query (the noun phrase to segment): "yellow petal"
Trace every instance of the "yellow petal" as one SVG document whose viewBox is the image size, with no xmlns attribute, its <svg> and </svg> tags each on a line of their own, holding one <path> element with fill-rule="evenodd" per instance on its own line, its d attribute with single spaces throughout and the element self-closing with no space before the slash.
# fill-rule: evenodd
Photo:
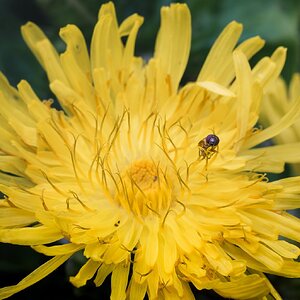
<svg viewBox="0 0 300 300">
<path fill-rule="evenodd" d="M 164 244 L 163 245 L 163 258 L 164 268 L 166 273 L 171 273 L 174 269 L 176 262 L 176 261 L 178 258 L 178 252 L 176 243 L 172 236 L 167 232 L 166 231 L 163 235 Z"/>
<path fill-rule="evenodd" d="M 100 19 L 104 16 L 107 15 L 111 15 L 113 17 L 115 24 L 114 26 L 117 26 L 117 21 L 115 7 L 113 2 L 111 1 L 106 3 L 102 5 L 101 5 L 100 9 L 98 13 L 98 19 Z"/>
<path fill-rule="evenodd" d="M 135 282 L 132 278 L 130 285 L 129 296 L 129 300 L 143 300 L 145 296 L 147 289 L 147 281 L 141 282 L 143 283 L 139 283 Z"/>
<path fill-rule="evenodd" d="M 114 265 L 112 264 L 108 265 L 104 263 L 99 267 L 99 268 L 97 272 L 96 276 L 94 280 L 94 282 L 97 287 L 101 285 L 109 274 L 114 270 Z"/>
<path fill-rule="evenodd" d="M 99 267 L 100 265 L 100 263 L 95 261 L 91 259 L 89 259 L 81 268 L 74 278 L 72 275 L 70 278 L 70 282 L 75 286 L 78 288 L 85 285 L 88 280 L 92 278 Z"/>
<path fill-rule="evenodd" d="M 130 66 L 133 62 L 134 52 L 137 34 L 139 29 L 143 22 L 143 18 L 137 15 L 136 14 L 134 19 L 134 16 L 129 17 L 132 24 L 126 24 L 126 30 L 127 32 L 128 30 L 128 37 L 126 43 L 125 50 L 124 48 L 123 65 L 124 71 L 128 73 L 130 72 L 131 66 Z M 125 29 L 125 28 L 120 28 L 120 31 Z M 124 79 L 128 79 L 126 75 Z M 124 24 L 122 23 L 121 27 Z M 124 36 L 124 31 L 123 34 Z"/>
<path fill-rule="evenodd" d="M 257 249 L 253 250 L 248 248 L 247 242 L 239 241 L 237 241 L 236 244 L 241 247 L 244 251 L 271 270 L 274 271 L 280 271 L 282 267 L 284 262 L 281 256 L 276 253 L 269 248 L 261 244 L 258 245 Z"/>
<path fill-rule="evenodd" d="M 271 57 L 272 60 L 275 64 L 275 70 L 273 74 L 273 77 L 269 79 L 271 81 L 277 78 L 280 74 L 284 66 L 286 59 L 287 49 L 283 47 L 278 47 L 274 52 Z"/>
<path fill-rule="evenodd" d="M 150 299 L 157 299 L 158 293 L 159 278 L 157 273 L 155 272 L 151 272 L 147 278 L 148 287 L 147 291 Z M 140 280 L 145 279 L 139 275 Z"/>
<path fill-rule="evenodd" d="M 50 83 L 54 81 L 54 80 L 58 80 L 62 82 L 67 85 L 69 85 L 68 79 L 67 78 L 62 67 L 57 53 L 56 52 L 48 39 L 44 39 L 46 40 L 39 41 L 35 46 L 36 50 L 38 51 L 41 58 L 42 58 L 44 67 L 47 73 L 48 78 Z"/>
<path fill-rule="evenodd" d="M 63 137 L 52 126 L 47 122 L 43 122 L 39 124 L 38 123 L 38 127 L 39 133 L 44 135 L 50 148 L 56 155 L 59 158 L 63 161 L 69 161 L 70 155 L 70 151 L 67 146 Z"/>
<path fill-rule="evenodd" d="M 129 219 L 124 226 L 123 226 L 117 231 L 118 237 L 121 243 L 124 247 L 130 251 L 136 246 L 139 240 L 141 232 L 143 228 L 140 223 L 133 219 Z"/>
<path fill-rule="evenodd" d="M 194 300 L 197 298 L 195 298 L 190 286 L 189 283 L 182 281 L 183 291 L 183 299 L 188 300 Z"/>
<path fill-rule="evenodd" d="M 17 90 L 11 86 L 6 77 L 0 72 L 0 94 L 1 116 L 7 121 L 13 120 L 17 119 L 20 122 L 22 122 L 24 126 L 33 127 L 35 124 L 31 118 L 26 106 L 23 100 L 20 96 Z M 15 109 L 11 109 L 11 105 L 13 105 Z"/>
<path fill-rule="evenodd" d="M 275 228 L 278 232 L 281 235 L 294 240 L 296 241 L 300 241 L 300 234 L 299 236 L 300 228 L 300 220 L 297 218 L 287 213 L 282 212 L 281 214 L 271 211 L 259 209 L 250 209 L 249 212 L 260 219 L 268 220 L 269 224 Z"/>
<path fill-rule="evenodd" d="M 236 50 L 238 50 L 244 53 L 248 60 L 255 54 L 264 46 L 265 42 L 261 37 L 257 36 L 256 36 L 246 40 L 236 47 Z"/>
<path fill-rule="evenodd" d="M 300 262 L 295 261 L 291 260 L 286 260 L 288 261 L 285 261 L 283 266 L 280 272 L 274 274 L 279 274 L 277 275 L 293 278 L 299 278 L 300 276 Z"/>
<path fill-rule="evenodd" d="M 275 195 L 277 196 L 276 197 L 274 203 L 274 209 L 279 210 L 289 210 L 298 209 L 300 206 L 300 201 L 299 194 L 295 194 L 279 193 Z"/>
<path fill-rule="evenodd" d="M 293 124 L 296 120 L 300 113 L 300 97 L 295 101 L 294 100 L 293 105 L 291 105 L 290 109 L 280 120 L 280 121 L 259 132 L 255 133 L 247 139 L 243 145 L 242 144 L 243 149 L 248 149 L 252 147 L 261 143 L 262 142 L 275 136 Z"/>
<path fill-rule="evenodd" d="M 189 57 L 191 38 L 191 19 L 190 12 L 186 4 L 181 4 L 177 3 L 170 6 L 161 8 L 161 26 L 157 38 L 155 48 L 154 58 L 159 60 L 162 66 L 163 72 L 170 75 L 172 79 L 172 90 L 176 91 L 186 66 Z"/>
<path fill-rule="evenodd" d="M 145 261 L 144 263 L 148 266 L 153 266 L 155 263 L 157 259 L 158 253 L 158 231 L 159 227 L 158 222 L 155 218 L 155 221 L 151 222 L 149 222 L 145 225 L 143 230 L 141 234 L 140 241 Z"/>
<path fill-rule="evenodd" d="M 35 120 L 39 120 L 49 118 L 49 110 L 46 105 L 43 104 L 32 89 L 28 82 L 24 80 L 22 80 L 18 85 L 18 90 L 20 95 L 24 101 L 27 105 L 28 109 Z"/>
<path fill-rule="evenodd" d="M 224 276 L 227 276 L 232 272 L 233 268 L 231 261 L 231 260 L 226 254 L 221 247 L 216 244 L 209 243 L 205 243 L 205 248 L 204 246 L 203 252 L 208 261 L 215 270 L 219 273 Z"/>
<path fill-rule="evenodd" d="M 17 132 L 20 137 L 27 145 L 35 147 L 37 146 L 37 132 L 36 128 L 25 126 L 24 123 L 20 121 L 16 118 L 13 118 L 9 120 L 9 123 L 13 129 Z"/>
<path fill-rule="evenodd" d="M 0 299 L 5 299 L 22 290 L 32 285 L 41 280 L 55 270 L 67 260 L 68 260 L 71 255 L 65 255 L 61 256 L 57 256 L 51 259 L 35 270 L 16 285 L 2 288 L 0 288 Z"/>
<path fill-rule="evenodd" d="M 9 207 L 4 207 L 0 208 L 0 226 L 7 227 L 20 226 L 24 226 L 35 223 L 36 222 L 36 218 L 34 214 L 17 208 Z"/>
<path fill-rule="evenodd" d="M 85 246 L 81 245 L 78 245 L 70 243 L 67 243 L 67 244 L 51 246 L 40 245 L 32 246 L 32 248 L 36 251 L 45 255 L 50 256 L 62 255 L 71 254 L 76 252 L 80 250 Z"/>
<path fill-rule="evenodd" d="M 76 62 L 77 62 L 77 66 L 81 69 L 86 78 L 91 79 L 90 63 L 89 58 L 88 52 L 84 37 L 79 29 L 74 25 L 70 25 L 70 24 L 65 27 L 61 29 L 59 33 L 61 38 L 62 38 L 67 45 L 67 52 L 71 53 L 71 54 Z"/>
<path fill-rule="evenodd" d="M 207 69 L 207 73 L 206 76 L 211 76 L 211 81 L 214 77 L 221 85 L 226 86 L 230 84 L 234 78 L 235 75 L 234 70 L 232 57 L 233 45 L 232 48 L 227 49 L 225 53 L 224 58 L 221 65 L 222 69 L 217 69 L 211 70 Z M 257 37 L 250 38 L 246 40 L 236 47 L 236 49 L 244 53 L 248 60 L 262 48 L 264 44 L 264 40 L 256 36 Z M 230 35 L 234 35 L 237 34 L 236 38 L 238 39 L 238 27 L 236 28 L 236 32 L 234 32 L 233 27 L 237 25 L 236 23 L 230 23 L 223 31 L 220 37 L 224 34 L 228 33 L 228 38 L 230 38 Z M 222 44 L 219 49 L 222 51 Z M 223 56 L 223 52 L 218 54 Z M 225 45 L 226 41 L 225 40 L 224 47 L 228 47 Z M 220 60 L 217 56 L 214 58 Z M 217 74 L 219 70 L 220 74 Z M 209 71 L 212 74 L 208 74 Z M 232 32 L 229 30 L 231 28 Z M 200 73 L 202 73 L 202 69 Z M 212 67 L 215 68 L 215 66 Z M 198 79 L 199 81 L 199 76 Z"/>
<path fill-rule="evenodd" d="M 253 160 L 254 158 L 258 164 L 261 163 L 266 160 L 267 161 L 280 161 L 288 163 L 293 163 L 300 162 L 300 142 L 296 143 L 292 143 L 288 144 L 271 146 L 267 147 L 256 148 L 249 150 L 241 152 L 241 155 L 248 155 L 253 156 Z"/>
<path fill-rule="evenodd" d="M 110 298 L 112 300 L 125 300 L 126 298 L 126 287 L 127 287 L 129 271 L 130 267 L 130 263 L 120 263 L 120 264 L 116 266 L 112 273 L 111 282 L 111 288 L 112 290 Z"/>
<path fill-rule="evenodd" d="M 141 23 L 143 21 L 143 17 L 142 17 L 137 14 L 133 14 L 126 18 L 121 24 L 119 28 L 119 33 L 121 37 L 128 36 L 132 30 L 135 25 L 138 19 Z"/>
<path fill-rule="evenodd" d="M 82 97 L 71 88 L 66 85 L 63 82 L 56 80 L 50 84 L 50 88 L 57 97 L 62 105 L 68 109 L 68 111 L 69 111 L 76 115 L 77 113 L 78 118 L 83 118 L 84 116 L 84 122 L 88 122 L 90 124 L 95 121 L 91 117 L 92 113 L 91 115 L 92 110 L 89 107 L 84 101 Z M 80 113 L 77 112 L 79 111 Z"/>
<path fill-rule="evenodd" d="M 92 38 L 91 45 L 91 61 L 92 69 L 97 68 L 105 68 L 109 75 L 115 75 L 116 70 L 121 66 L 123 51 L 123 47 L 118 31 L 118 26 L 114 6 L 112 2 L 102 5 L 99 14 L 99 20 L 95 27 Z"/>
<path fill-rule="evenodd" d="M 297 99 L 300 95 L 300 74 L 298 73 L 294 73 L 292 77 L 289 89 L 289 94 L 291 99 Z"/>
<path fill-rule="evenodd" d="M 235 93 L 223 86 L 215 82 L 209 81 L 198 81 L 196 84 L 201 87 L 205 89 L 218 95 L 231 97 L 235 97 L 236 95 Z"/>
<path fill-rule="evenodd" d="M 269 293 L 269 288 L 266 280 L 257 275 L 250 275 L 236 280 L 232 280 L 231 282 L 219 282 L 214 289 L 217 293 L 226 298 L 241 299 L 248 299 L 257 297 L 261 298 Z"/>
<path fill-rule="evenodd" d="M 284 162 L 282 161 L 267 159 L 260 159 L 254 158 L 252 159 L 247 161 L 246 166 L 245 164 L 244 170 L 251 171 L 255 170 L 255 172 L 263 172 L 278 173 L 282 173 L 284 170 Z"/>
<path fill-rule="evenodd" d="M 254 214 L 247 214 L 247 212 L 243 212 L 242 215 L 248 217 L 247 219 L 249 224 L 253 230 L 264 237 L 268 237 L 270 239 L 277 239 L 279 233 L 277 228 L 273 226 L 274 225 L 270 223 L 267 218 L 260 218 L 258 217 Z"/>
<path fill-rule="evenodd" d="M 0 170 L 6 172 L 17 175 L 22 176 L 24 175 L 25 167 L 25 161 L 22 159 L 14 156 L 6 155 L 0 155 Z"/>
<path fill-rule="evenodd" d="M 266 282 L 270 290 L 270 294 L 272 295 L 275 300 L 282 300 L 281 296 L 279 294 L 275 289 L 271 283 L 268 279 L 263 273 L 259 272 L 252 272 L 255 273 L 259 274 L 259 276 L 267 280 L 266 281 Z M 264 297 L 264 298 L 268 299 L 265 297 Z"/>
<path fill-rule="evenodd" d="M 300 178 L 299 176 L 297 177 L 292 177 L 272 182 L 276 188 L 279 184 L 279 190 L 276 191 L 276 196 L 274 200 L 274 209 L 277 210 L 283 210 L 296 209 L 300 207 L 300 196 L 299 198 L 300 190 Z M 275 197 L 270 195 L 272 199 Z"/>
<path fill-rule="evenodd" d="M 222 32 L 212 47 L 198 76 L 197 81 L 213 81 L 225 86 L 229 83 L 227 77 L 228 67 L 233 67 L 232 56 L 232 52 L 241 34 L 242 30 L 242 25 L 234 21 L 229 24 L 226 27 Z"/>
<path fill-rule="evenodd" d="M 78 64 L 77 59 L 76 61 L 76 56 L 67 49 L 65 53 L 63 53 L 60 57 L 61 64 L 65 73 L 68 78 L 70 84 L 75 91 L 84 98 L 85 102 L 89 105 L 91 110 L 95 110 L 96 105 L 95 104 L 94 92 L 93 87 L 87 75 L 83 71 Z"/>
<path fill-rule="evenodd" d="M 15 100 L 20 100 L 20 97 L 18 91 L 9 84 L 9 82 L 2 72 L 0 72 L 0 90 L 3 94 L 3 95 L 6 99 Z M 1 96 L 0 101 L 3 101 Z"/>
<path fill-rule="evenodd" d="M 237 132 L 237 140 L 242 141 L 247 132 L 248 128 L 249 120 L 249 115 L 251 102 L 255 101 L 257 99 L 253 99 L 252 92 L 252 81 L 251 70 L 247 60 L 244 54 L 236 49 L 233 54 L 233 58 L 236 75 L 237 95 L 237 99 L 238 103 L 236 120 Z M 237 142 L 236 147 L 240 146 Z"/>
<path fill-rule="evenodd" d="M 41 65 L 42 65 L 45 70 L 45 68 L 44 61 L 41 55 L 41 54 L 36 48 L 37 43 L 43 40 L 47 40 L 47 38 L 43 31 L 35 24 L 31 22 L 27 23 L 21 27 L 21 31 L 23 38 L 27 45 L 36 57 Z M 58 54 L 57 54 L 55 49 L 52 46 L 52 50 L 58 58 Z"/>
<path fill-rule="evenodd" d="M 20 28 L 24 39 L 27 44 L 47 73 L 48 77 L 51 82 L 56 79 L 60 80 L 67 84 L 68 82 L 61 67 L 59 60 L 58 54 L 56 50 L 40 28 L 32 22 L 29 22 Z"/>
<path fill-rule="evenodd" d="M 166 234 L 173 236 L 176 242 L 176 243 L 184 252 L 189 253 L 191 252 L 193 248 L 190 242 L 189 243 L 189 238 L 188 238 L 183 230 L 182 231 L 178 224 L 174 219 L 170 217 L 170 218 L 167 219 L 166 226 L 165 230 L 169 233 Z"/>
<path fill-rule="evenodd" d="M 276 79 L 279 75 L 284 65 L 284 64 L 286 57 L 286 49 L 282 47 L 280 47 L 276 49 L 271 57 L 265 57 L 258 62 L 255 66 L 252 71 L 254 76 L 256 79 L 260 84 L 260 85 L 264 87 Z"/>
<path fill-rule="evenodd" d="M 8 127 L 6 119 L 5 121 L 0 115 L 0 133 L 1 137 L 0 142 L 0 147 L 2 151 L 8 154 L 13 154 L 18 155 L 18 151 L 15 148 L 9 141 L 11 141 L 15 138 L 13 134 L 9 128 Z M 1 91 L 0 93 L 0 98 L 1 96 Z"/>
<path fill-rule="evenodd" d="M 42 226 L 38 227 L 23 228 L 13 229 L 0 229 L 0 242 L 7 243 L 23 245 L 35 245 L 54 242 L 62 238 L 63 237 L 60 231 L 55 228 L 49 228 Z"/>
<path fill-rule="evenodd" d="M 283 240 L 275 240 L 277 241 L 272 240 L 262 239 L 262 242 L 265 244 L 277 253 L 283 257 L 297 259 L 300 254 L 300 250 L 298 247 Z"/>
<path fill-rule="evenodd" d="M 102 258 L 104 262 L 110 264 L 110 263 L 117 264 L 121 263 L 122 261 L 129 260 L 130 256 L 130 252 L 126 249 L 119 243 L 114 243 L 114 244 L 107 248 Z"/>
</svg>

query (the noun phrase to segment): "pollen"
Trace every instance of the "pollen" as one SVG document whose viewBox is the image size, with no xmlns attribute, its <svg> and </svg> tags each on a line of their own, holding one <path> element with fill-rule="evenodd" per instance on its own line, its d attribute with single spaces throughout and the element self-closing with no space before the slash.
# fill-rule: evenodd
<svg viewBox="0 0 300 300">
<path fill-rule="evenodd" d="M 147 160 L 140 160 L 135 162 L 129 167 L 129 168 L 127 172 L 128 177 L 137 185 L 144 191 L 153 190 L 153 189 L 157 189 L 159 185 L 158 180 L 158 169 L 154 162 Z"/>
<path fill-rule="evenodd" d="M 127 169 L 125 169 L 120 178 L 117 188 L 116 199 L 119 204 L 135 215 L 144 217 L 155 214 L 160 216 L 163 213 L 169 208 L 174 198 L 174 188 L 169 178 L 170 176 L 162 171 L 158 164 L 153 161 L 144 159 L 135 161 L 129 165 Z"/>
</svg>

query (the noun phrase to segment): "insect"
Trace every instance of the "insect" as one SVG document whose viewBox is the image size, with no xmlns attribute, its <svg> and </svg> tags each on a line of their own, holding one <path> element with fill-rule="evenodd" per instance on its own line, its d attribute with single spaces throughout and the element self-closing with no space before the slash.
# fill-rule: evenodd
<svg viewBox="0 0 300 300">
<path fill-rule="evenodd" d="M 199 150 L 199 159 L 201 160 L 206 159 L 206 164 L 208 163 L 208 159 L 210 159 L 214 154 L 218 152 L 218 145 L 220 141 L 219 137 L 217 135 L 213 134 L 208 134 L 204 139 L 200 140 L 198 144 Z"/>
</svg>

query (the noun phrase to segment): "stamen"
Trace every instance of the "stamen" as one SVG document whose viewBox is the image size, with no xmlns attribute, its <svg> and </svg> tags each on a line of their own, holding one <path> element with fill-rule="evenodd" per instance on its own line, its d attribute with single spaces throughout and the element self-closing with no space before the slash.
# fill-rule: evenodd
<svg viewBox="0 0 300 300">
<path fill-rule="evenodd" d="M 53 188 L 55 191 L 65 197 L 69 196 L 68 195 L 68 194 L 63 191 L 56 186 L 55 185 L 55 184 L 51 182 L 46 173 L 42 170 L 40 170 L 42 174 L 47 181 Z"/>
<path fill-rule="evenodd" d="M 45 210 L 48 211 L 49 211 L 49 209 L 46 204 L 44 198 L 44 193 L 45 189 L 43 189 L 42 192 L 41 196 L 40 197 L 40 198 L 42 202 L 42 204 Z"/>
<path fill-rule="evenodd" d="M 156 163 L 152 160 L 140 160 L 133 163 L 121 173 L 117 174 L 118 178 L 115 182 L 118 186 L 116 189 L 115 198 L 117 203 L 118 203 L 131 212 L 140 217 L 150 214 L 154 214 L 160 217 L 162 211 L 164 213 L 169 207 L 171 202 L 173 199 L 172 193 L 173 188 L 167 174 L 163 172 L 159 166 L 159 163 Z"/>
</svg>

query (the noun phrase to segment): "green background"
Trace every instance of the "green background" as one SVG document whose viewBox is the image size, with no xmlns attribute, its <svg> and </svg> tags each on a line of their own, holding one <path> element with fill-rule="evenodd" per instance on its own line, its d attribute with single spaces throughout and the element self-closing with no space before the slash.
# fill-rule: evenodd
<svg viewBox="0 0 300 300">
<path fill-rule="evenodd" d="M 252 59 L 252 64 L 263 56 L 271 54 L 277 46 L 282 45 L 288 48 L 288 57 L 283 73 L 284 78 L 289 81 L 293 73 L 300 70 L 300 36 L 299 32 L 300 8 L 300 1 L 294 0 L 239 0 L 194 0 L 189 1 L 178 1 L 187 3 L 191 9 L 193 30 L 192 47 L 189 63 L 182 82 L 195 79 L 211 45 L 226 24 L 235 19 L 245 25 L 242 40 L 255 35 L 259 35 L 268 42 L 261 52 Z M 30 20 L 36 22 L 46 33 L 59 51 L 64 51 L 64 45 L 58 36 L 59 29 L 69 23 L 76 24 L 83 32 L 89 45 L 99 6 L 105 1 L 87 0 L 0 0 L 0 69 L 7 77 L 14 86 L 22 79 L 28 80 L 42 100 L 51 97 L 46 75 L 26 46 L 22 39 L 20 32 L 20 26 Z M 75 274 L 82 258 L 78 255 L 45 279 L 24 291 L 10 298 L 13 299 L 109 299 L 109 281 L 101 287 L 96 289 L 91 282 L 85 287 L 76 290 L 68 281 L 68 276 Z M 138 13 L 146 18 L 138 37 L 136 53 L 144 57 L 152 56 L 156 36 L 160 21 L 160 7 L 177 1 L 163 1 L 120 0 L 115 2 L 119 21 L 133 13 Z M 16 283 L 47 259 L 27 247 L 0 244 L 0 285 L 4 286 Z M 271 280 L 282 296 L 286 300 L 300 299 L 300 281 L 296 279 L 289 279 L 272 276 Z M 195 292 L 196 299 L 221 299 L 218 295 L 210 291 Z"/>
</svg>

